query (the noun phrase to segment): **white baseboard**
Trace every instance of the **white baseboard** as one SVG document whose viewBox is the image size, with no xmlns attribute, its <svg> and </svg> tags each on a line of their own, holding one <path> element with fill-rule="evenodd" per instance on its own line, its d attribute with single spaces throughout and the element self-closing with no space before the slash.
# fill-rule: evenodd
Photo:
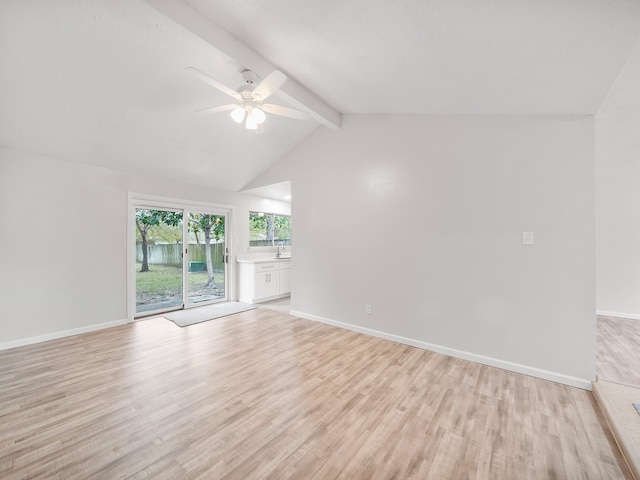
<svg viewBox="0 0 640 480">
<path fill-rule="evenodd" d="M 342 328 L 385 339 L 466 360 L 503 369 L 514 372 L 591 391 L 592 387 L 591 380 L 583 379 L 533 367 L 484 356 L 439 345 L 400 336 L 334 320 L 303 312 L 291 310 L 290 315 Z"/>
<path fill-rule="evenodd" d="M 614 317 L 627 319 L 640 320 L 640 314 L 624 313 L 620 312 L 616 312 L 597 310 L 596 313 L 597 315 L 602 316 Z"/>
<path fill-rule="evenodd" d="M 16 340 L 8 342 L 0 343 L 0 351 L 23 346 L 34 344 L 42 342 L 94 331 L 121 325 L 128 323 L 128 319 L 123 319 L 114 321 L 91 325 L 74 329 L 56 332 L 38 336 Z"/>
<path fill-rule="evenodd" d="M 252 304 L 258 304 L 291 296 L 289 291 L 288 293 L 280 294 L 268 297 L 257 299 L 246 297 L 240 297 L 238 301 L 243 303 Z"/>
</svg>

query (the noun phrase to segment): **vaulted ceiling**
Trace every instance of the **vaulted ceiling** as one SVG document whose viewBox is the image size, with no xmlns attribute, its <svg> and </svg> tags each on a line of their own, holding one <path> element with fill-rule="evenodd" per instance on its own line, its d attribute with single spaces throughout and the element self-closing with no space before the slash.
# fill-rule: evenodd
<svg viewBox="0 0 640 480">
<path fill-rule="evenodd" d="M 624 0 L 588 0 L 532 1 L 516 0 L 348 0 L 325 2 L 285 1 L 188 0 L 201 12 L 219 23 L 289 73 L 340 111 L 353 113 L 556 114 L 586 114 L 595 113 L 640 34 L 640 2 Z"/>
<path fill-rule="evenodd" d="M 183 0 L 3 0 L 0 4 L 0 145 L 44 155 L 237 191 L 318 128 L 338 128 L 341 113 L 510 114 L 596 114 L 627 61 L 640 35 L 640 0 L 569 0 L 532 2 L 521 0 L 331 0 L 320 2 L 291 1 Z M 241 71 L 248 67 L 263 77 L 276 67 L 290 77 L 272 102 L 307 110 L 311 115 L 307 121 L 268 116 L 264 135 L 252 134 L 230 120 L 228 115 L 194 113 L 198 109 L 228 103 L 230 98 L 191 75 L 185 67 L 195 67 L 234 88 L 242 83 Z M 616 102 L 625 104 L 618 94 Z"/>
</svg>

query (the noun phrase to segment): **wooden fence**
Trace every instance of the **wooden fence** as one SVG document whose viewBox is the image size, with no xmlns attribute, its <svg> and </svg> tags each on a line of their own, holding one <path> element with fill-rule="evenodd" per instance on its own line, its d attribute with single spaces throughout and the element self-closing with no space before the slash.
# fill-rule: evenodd
<svg viewBox="0 0 640 480">
<path fill-rule="evenodd" d="M 178 267 L 182 267 L 182 261 L 183 243 L 177 244 L 162 244 L 148 245 L 148 263 L 151 265 L 158 265 Z M 222 270 L 224 267 L 223 263 L 224 259 L 225 243 L 221 242 L 215 244 L 211 244 L 212 261 L 214 270 Z M 188 244 L 189 254 L 189 262 L 206 262 L 205 244 Z M 142 245 L 137 243 L 136 262 L 142 263 Z"/>
</svg>

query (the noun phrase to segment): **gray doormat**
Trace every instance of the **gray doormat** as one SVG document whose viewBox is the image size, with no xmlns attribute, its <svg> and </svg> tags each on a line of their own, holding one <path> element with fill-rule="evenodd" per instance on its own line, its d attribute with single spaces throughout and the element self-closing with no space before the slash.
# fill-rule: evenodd
<svg viewBox="0 0 640 480">
<path fill-rule="evenodd" d="M 224 302 L 216 304 L 199 307 L 162 314 L 162 317 L 174 322 L 178 326 L 183 327 L 230 315 L 257 308 L 253 305 L 237 302 Z"/>
</svg>

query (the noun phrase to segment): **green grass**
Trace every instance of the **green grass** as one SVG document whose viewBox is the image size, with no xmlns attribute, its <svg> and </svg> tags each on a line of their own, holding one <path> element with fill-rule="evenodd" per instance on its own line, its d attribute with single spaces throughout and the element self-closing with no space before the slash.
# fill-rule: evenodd
<svg viewBox="0 0 640 480">
<path fill-rule="evenodd" d="M 136 270 L 136 292 L 137 296 L 146 295 L 151 295 L 166 292 L 182 292 L 182 269 L 177 267 L 150 265 L 150 271 L 146 272 L 140 272 L 140 264 L 138 264 Z M 206 272 L 189 272 L 188 277 L 190 290 L 194 290 L 207 283 L 208 277 Z M 223 284 L 224 276 L 222 272 L 214 272 L 214 282 Z"/>
</svg>

